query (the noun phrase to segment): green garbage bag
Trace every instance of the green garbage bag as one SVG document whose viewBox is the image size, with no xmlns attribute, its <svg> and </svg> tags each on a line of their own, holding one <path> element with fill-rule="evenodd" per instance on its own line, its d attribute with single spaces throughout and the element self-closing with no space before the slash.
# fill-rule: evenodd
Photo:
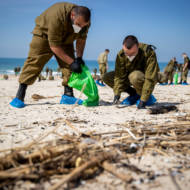
<svg viewBox="0 0 190 190">
<path fill-rule="evenodd" d="M 68 84 L 69 86 L 74 88 L 80 91 L 82 91 L 82 88 L 83 90 L 83 92 L 87 97 L 88 98 L 81 103 L 85 106 L 98 106 L 99 104 L 99 100 L 98 89 L 95 83 L 87 66 L 83 65 L 85 66 L 82 65 L 82 72 L 80 73 L 72 73 L 68 82 Z M 84 90 L 83 87 L 85 84 L 85 86 Z"/>
<path fill-rule="evenodd" d="M 176 72 L 174 76 L 174 84 L 178 84 L 178 72 Z"/>
</svg>

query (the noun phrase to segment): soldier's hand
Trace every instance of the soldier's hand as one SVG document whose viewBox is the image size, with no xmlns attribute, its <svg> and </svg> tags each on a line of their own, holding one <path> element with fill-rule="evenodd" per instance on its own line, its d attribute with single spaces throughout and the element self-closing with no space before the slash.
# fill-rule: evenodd
<svg viewBox="0 0 190 190">
<path fill-rule="evenodd" d="M 79 64 L 84 65 L 85 65 L 85 63 L 82 58 L 83 57 L 77 57 L 76 59 Z"/>
<path fill-rule="evenodd" d="M 145 102 L 140 100 L 140 101 L 137 107 L 139 109 L 146 109 L 146 105 L 145 107 L 146 103 Z"/>
<path fill-rule="evenodd" d="M 81 73 L 82 72 L 81 65 L 79 62 L 77 62 L 76 58 L 70 66 L 71 70 L 71 71 L 77 73 Z"/>
<path fill-rule="evenodd" d="M 120 95 L 119 97 L 119 95 L 115 95 L 114 98 L 113 103 L 114 105 L 119 104 Z"/>
</svg>

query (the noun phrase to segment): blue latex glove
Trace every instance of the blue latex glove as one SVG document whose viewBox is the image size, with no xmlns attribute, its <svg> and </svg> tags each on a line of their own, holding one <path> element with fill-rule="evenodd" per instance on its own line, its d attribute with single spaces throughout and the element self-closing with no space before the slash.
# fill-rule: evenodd
<svg viewBox="0 0 190 190">
<path fill-rule="evenodd" d="M 126 105 L 130 106 L 135 104 L 140 98 L 141 97 L 137 94 L 133 96 L 129 96 L 121 102 L 122 105 Z"/>
<path fill-rule="evenodd" d="M 11 106 L 18 108 L 22 108 L 26 106 L 26 104 L 23 104 L 25 103 L 17 98 L 14 98 L 10 103 Z"/>
<path fill-rule="evenodd" d="M 62 97 L 60 103 L 61 104 L 69 104 L 70 105 L 75 104 L 78 99 L 77 98 L 65 95 L 62 95 Z M 83 101 L 84 100 L 79 99 L 78 103 L 76 104 L 81 105 L 82 105 Z"/>
</svg>

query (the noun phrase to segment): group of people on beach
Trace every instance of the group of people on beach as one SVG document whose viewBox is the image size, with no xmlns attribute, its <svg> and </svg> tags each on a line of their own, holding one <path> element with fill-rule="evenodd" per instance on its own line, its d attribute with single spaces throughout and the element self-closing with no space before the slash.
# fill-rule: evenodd
<svg viewBox="0 0 190 190">
<path fill-rule="evenodd" d="M 163 73 L 159 73 L 160 79 L 158 79 L 158 82 L 162 85 L 170 85 L 177 84 L 188 85 L 187 80 L 188 72 L 190 68 L 190 60 L 186 53 L 182 53 L 182 56 L 184 60 L 184 63 L 179 63 L 176 61 L 176 57 L 174 57 L 170 60 L 165 68 Z M 100 75 L 102 77 L 98 77 L 97 82 L 97 84 L 101 86 L 105 86 L 104 83 L 103 79 L 103 75 L 107 72 L 108 68 L 108 59 L 109 49 L 105 49 L 105 51 L 101 53 L 100 54 L 98 58 L 99 69 Z"/>
<path fill-rule="evenodd" d="M 175 57 L 172 58 L 167 65 L 164 70 L 162 83 L 160 83 L 164 85 L 169 84 L 169 85 L 176 84 L 188 85 L 187 80 L 188 72 L 190 68 L 190 60 L 186 53 L 182 53 L 182 56 L 184 60 L 184 62 L 185 63 L 181 64 L 177 62 Z M 179 78 L 178 75 L 180 75 L 180 79 L 177 78 Z M 175 80 L 174 82 L 172 81 Z"/>
<path fill-rule="evenodd" d="M 72 72 L 81 73 L 82 71 L 81 65 L 85 65 L 83 58 L 83 54 L 85 47 L 87 35 L 90 26 L 91 12 L 88 7 L 80 6 L 75 4 L 62 2 L 63 3 L 57 3 L 46 10 L 34 20 L 36 24 L 33 30 L 33 37 L 30 46 L 29 53 L 19 78 L 19 87 L 16 96 L 10 103 L 13 107 L 21 108 L 25 106 L 24 100 L 27 87 L 33 84 L 46 64 L 52 56 L 55 56 L 60 68 L 62 69 L 63 77 L 64 94 L 61 98 L 74 99 L 73 89 L 67 85 Z M 155 47 L 149 44 L 139 43 L 137 37 L 129 35 L 124 38 L 122 45 L 122 49 L 117 53 L 115 64 L 115 70 L 111 72 L 106 72 L 108 67 L 107 62 L 107 56 L 110 49 L 106 49 L 105 51 L 99 58 L 101 78 L 104 82 L 106 84 L 112 88 L 114 93 L 113 104 L 124 104 L 129 106 L 135 104 L 136 104 L 138 109 L 143 109 L 148 105 L 154 104 L 156 100 L 152 93 L 157 82 L 159 82 L 166 74 L 169 79 L 171 73 L 176 64 L 176 60 L 172 60 L 170 64 L 173 69 L 168 69 L 161 75 L 155 51 Z M 183 82 L 187 82 L 186 77 L 187 77 L 186 68 L 189 67 L 185 65 L 183 68 Z M 128 93 L 130 95 L 120 103 L 120 97 L 122 92 Z M 188 57 L 184 54 L 186 64 Z M 76 39 L 76 47 L 74 48 L 74 42 Z"/>
</svg>

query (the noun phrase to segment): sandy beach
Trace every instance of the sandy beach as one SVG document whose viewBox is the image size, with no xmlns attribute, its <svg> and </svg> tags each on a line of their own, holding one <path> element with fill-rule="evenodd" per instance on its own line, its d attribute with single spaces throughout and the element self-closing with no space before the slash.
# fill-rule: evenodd
<svg viewBox="0 0 190 190">
<path fill-rule="evenodd" d="M 146 124 L 147 127 L 152 127 L 152 125 L 162 125 L 178 122 L 178 117 L 184 117 L 190 114 L 190 85 L 172 85 L 162 86 L 157 84 L 153 93 L 157 100 L 157 105 L 175 105 L 178 110 L 162 114 L 150 115 L 147 109 L 143 110 L 137 110 L 136 105 L 122 108 L 111 104 L 113 100 L 113 90 L 107 86 L 105 87 L 98 87 L 100 99 L 100 105 L 97 107 L 91 107 L 64 105 L 59 104 L 63 91 L 61 84 L 61 80 L 58 76 L 52 81 L 47 80 L 39 82 L 37 80 L 34 85 L 28 87 L 25 102 L 28 105 L 22 109 L 17 109 L 10 106 L 9 103 L 13 97 L 14 98 L 18 88 L 18 77 L 9 75 L 9 80 L 0 80 L 0 145 L 1 157 L 5 154 L 4 150 L 23 146 L 33 141 L 54 128 L 54 121 L 61 118 L 69 120 L 80 133 L 100 133 L 120 130 L 124 130 L 127 125 L 130 129 L 135 127 L 135 123 L 141 125 Z M 183 153 L 165 150 L 165 155 L 157 152 L 155 156 L 152 152 L 143 154 L 140 163 L 137 158 L 132 155 L 128 158 L 130 162 L 142 170 L 154 170 L 160 175 L 151 181 L 144 180 L 136 174 L 133 174 L 135 179 L 128 187 L 130 189 L 154 189 L 159 190 L 168 189 L 177 189 L 176 185 L 169 174 L 169 168 L 173 168 L 176 173 L 175 178 L 180 189 L 190 189 L 190 167 L 185 169 L 180 169 L 184 163 L 190 166 L 190 152 Z M 106 171 L 105 171 L 93 180 L 84 180 L 76 189 L 81 189 L 85 190 L 90 189 L 100 189 L 104 190 L 113 189 L 126 189 L 126 184 Z M 77 133 L 73 129 L 69 127 L 63 122 L 57 130 L 57 132 L 63 135 L 67 134 L 71 135 Z M 39 189 L 33 184 L 23 183 L 14 189 Z M 37 101 L 32 98 L 33 93 L 46 97 Z M 51 134 L 43 140 L 53 140 L 61 137 Z M 130 172 L 126 169 L 118 166 L 118 170 L 124 172 Z M 46 189 L 51 185 L 47 181 L 42 188 Z M 75 90 L 74 93 L 77 98 L 81 93 Z M 127 98 L 127 94 L 123 93 L 121 99 Z M 84 94 L 81 99 L 85 99 Z M 190 77 L 188 81 L 190 84 Z M 130 125 L 132 122 L 134 125 Z"/>
</svg>

